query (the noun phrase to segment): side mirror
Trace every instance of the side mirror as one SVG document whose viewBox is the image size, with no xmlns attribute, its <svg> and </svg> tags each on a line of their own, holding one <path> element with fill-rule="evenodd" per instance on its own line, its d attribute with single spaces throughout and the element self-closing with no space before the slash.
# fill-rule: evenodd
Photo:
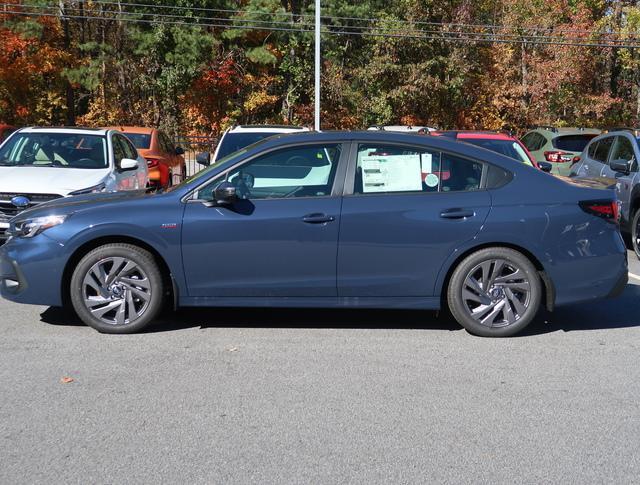
<svg viewBox="0 0 640 485">
<path fill-rule="evenodd" d="M 633 160 L 628 160 L 618 159 L 610 161 L 610 166 L 613 171 L 624 174 L 625 175 L 629 175 L 631 171 Z"/>
<path fill-rule="evenodd" d="M 183 155 L 185 152 L 183 148 L 179 146 L 175 147 L 175 154 L 178 155 Z"/>
<path fill-rule="evenodd" d="M 549 162 L 542 161 L 537 163 L 539 167 L 543 172 L 550 173 L 552 169 L 552 164 Z"/>
<path fill-rule="evenodd" d="M 196 162 L 201 165 L 205 166 L 209 166 L 210 164 L 210 153 L 208 152 L 201 152 L 203 153 L 198 153 L 196 156 Z"/>
<path fill-rule="evenodd" d="M 136 170 L 138 167 L 138 161 L 133 159 L 125 158 L 123 158 L 118 165 L 119 169 L 122 171 L 127 171 Z"/>
<path fill-rule="evenodd" d="M 234 203 L 238 198 L 235 185 L 227 181 L 223 181 L 216 187 L 214 191 L 214 195 L 215 201 L 217 205 L 229 205 Z"/>
</svg>

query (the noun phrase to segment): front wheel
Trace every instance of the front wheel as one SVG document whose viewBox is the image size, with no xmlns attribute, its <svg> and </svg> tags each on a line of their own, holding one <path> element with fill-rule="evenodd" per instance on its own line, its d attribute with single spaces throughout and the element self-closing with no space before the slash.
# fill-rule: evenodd
<svg viewBox="0 0 640 485">
<path fill-rule="evenodd" d="M 634 214 L 632 221 L 631 228 L 631 232 L 632 246 L 636 255 L 639 260 L 640 258 L 640 208 Z"/>
<path fill-rule="evenodd" d="M 523 330 L 532 320 L 538 311 L 541 301 L 541 281 L 536 269 L 528 258 L 513 249 L 497 247 L 479 250 L 465 258 L 456 268 L 452 275 L 447 292 L 448 305 L 453 316 L 466 330 L 475 335 L 489 337 L 504 337 L 511 336 Z"/>
<path fill-rule="evenodd" d="M 157 315 L 162 306 L 163 282 L 160 271 L 152 255 L 142 248 L 129 244 L 107 244 L 91 251 L 81 259 L 74 271 L 71 280 L 70 294 L 72 305 L 82 321 L 100 332 L 120 334 L 136 332 L 148 325 Z"/>
</svg>

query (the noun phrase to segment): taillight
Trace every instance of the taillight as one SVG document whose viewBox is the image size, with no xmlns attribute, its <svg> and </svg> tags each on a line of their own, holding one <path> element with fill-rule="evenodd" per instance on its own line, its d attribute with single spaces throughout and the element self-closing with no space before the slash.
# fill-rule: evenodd
<svg viewBox="0 0 640 485">
<path fill-rule="evenodd" d="M 147 159 L 147 164 L 148 168 L 154 168 L 158 166 L 159 165 L 159 161 L 156 159 Z"/>
<path fill-rule="evenodd" d="M 620 207 L 620 203 L 616 200 L 594 200 L 590 201 L 583 201 L 579 202 L 580 207 L 587 213 L 600 217 L 610 222 L 615 223 L 619 223 Z"/>
<path fill-rule="evenodd" d="M 571 161 L 571 154 L 566 152 L 560 151 L 545 151 L 544 154 L 545 158 L 548 162 L 559 163 Z"/>
</svg>

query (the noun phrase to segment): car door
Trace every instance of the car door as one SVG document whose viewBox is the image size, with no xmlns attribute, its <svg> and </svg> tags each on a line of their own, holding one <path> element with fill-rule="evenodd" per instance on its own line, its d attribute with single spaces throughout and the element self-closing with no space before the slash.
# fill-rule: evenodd
<svg viewBox="0 0 640 485">
<path fill-rule="evenodd" d="M 600 140 L 592 140 L 587 146 L 581 155 L 581 159 L 579 163 L 573 166 L 571 170 L 571 174 L 580 177 L 590 177 L 599 176 L 602 170 L 601 163 L 595 160 L 595 155 L 599 141 Z"/>
<path fill-rule="evenodd" d="M 407 145 L 360 142 L 354 145 L 347 174 L 346 191 L 343 199 L 338 252 L 338 297 L 426 297 L 434 295 L 436 279 L 444 261 L 463 243 L 471 239 L 478 233 L 490 210 L 491 197 L 482 187 L 484 164 L 454 155 Z"/>
<path fill-rule="evenodd" d="M 138 159 L 138 155 L 136 150 L 124 136 L 119 134 L 114 134 L 112 140 L 114 153 L 115 167 L 115 174 L 117 190 L 135 190 L 145 187 L 143 174 L 140 170 L 144 170 L 143 166 Z M 124 158 L 138 160 L 138 167 L 133 170 L 119 170 L 121 160 Z"/>
<path fill-rule="evenodd" d="M 183 262 L 189 297 L 227 296 L 232 297 L 336 297 L 336 259 L 341 200 L 340 193 L 344 177 L 339 172 L 345 152 L 341 143 L 313 143 L 277 149 L 245 161 L 203 185 L 186 202 L 182 231 L 182 246 Z M 215 188 L 223 179 L 235 185 L 239 198 L 234 204 L 225 206 L 213 203 Z"/>
<path fill-rule="evenodd" d="M 588 171 L 587 176 L 592 177 L 607 177 L 606 170 L 608 167 L 608 163 L 609 157 L 615 138 L 613 135 L 608 137 L 600 138 L 597 145 L 593 151 L 593 155 L 590 158 L 589 170 Z"/>
<path fill-rule="evenodd" d="M 635 143 L 630 136 L 620 135 L 615 137 L 612 147 L 610 151 L 609 162 L 603 169 L 602 176 L 612 181 L 615 185 L 616 191 L 621 204 L 621 213 L 624 220 L 628 221 L 630 217 L 630 202 L 631 195 L 638 173 L 638 164 L 634 147 Z M 614 171 L 609 164 L 615 160 L 632 161 L 630 174 L 626 174 Z"/>
</svg>

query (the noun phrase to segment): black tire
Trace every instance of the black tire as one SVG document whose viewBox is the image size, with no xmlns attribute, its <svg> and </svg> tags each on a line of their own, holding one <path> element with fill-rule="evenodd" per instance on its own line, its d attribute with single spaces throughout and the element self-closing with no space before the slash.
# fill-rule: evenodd
<svg viewBox="0 0 640 485">
<path fill-rule="evenodd" d="M 141 330 L 151 323 L 163 307 L 163 278 L 152 254 L 138 246 L 122 243 L 115 243 L 101 246 L 89 252 L 80 260 L 73 273 L 70 285 L 70 297 L 73 308 L 83 322 L 102 333 L 121 334 L 133 333 Z M 104 309 L 108 310 L 100 316 Z"/>
<path fill-rule="evenodd" d="M 522 331 L 537 314 L 542 300 L 542 287 L 540 277 L 536 269 L 529 259 L 519 252 L 509 248 L 495 247 L 476 251 L 461 261 L 452 274 L 447 290 L 447 300 L 449 309 L 456 321 L 472 334 L 485 337 L 505 337 L 512 336 Z M 485 272 L 488 276 L 485 280 Z"/>
<path fill-rule="evenodd" d="M 630 231 L 630 236 L 632 244 L 632 247 L 635 253 L 637 258 L 640 259 L 640 245 L 638 240 L 640 237 L 640 209 L 634 213 L 632 220 Z"/>
</svg>

